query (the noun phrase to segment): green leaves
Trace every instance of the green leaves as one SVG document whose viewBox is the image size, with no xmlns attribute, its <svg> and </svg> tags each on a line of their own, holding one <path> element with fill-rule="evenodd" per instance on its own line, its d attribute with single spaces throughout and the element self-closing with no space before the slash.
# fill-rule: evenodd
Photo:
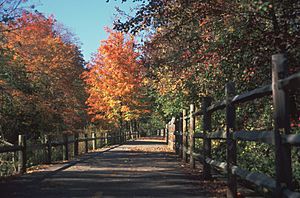
<svg viewBox="0 0 300 198">
<path fill-rule="evenodd" d="M 78 47 L 68 40 L 63 41 L 59 31 L 54 32 L 54 27 L 55 23 L 53 18 L 47 18 L 41 14 L 31 14 L 25 14 L 9 25 L 0 24 L 14 31 L 3 33 L 3 41 L 1 42 L 0 61 L 0 86 L 1 90 L 0 103 L 0 120 L 1 124 L 0 133 L 4 134 L 4 137 L 12 141 L 16 138 L 18 133 L 27 133 L 29 136 L 36 137 L 42 134 L 56 133 L 63 130 L 71 130 L 75 128 L 80 128 L 84 125 L 85 114 L 83 113 L 85 96 L 83 84 L 79 76 L 84 69 L 83 66 L 84 61 Z"/>
<path fill-rule="evenodd" d="M 271 66 L 270 59 L 272 54 L 283 51 L 289 54 L 289 63 L 290 73 L 300 71 L 300 43 L 295 40 L 300 40 L 300 17 L 299 13 L 300 1 L 291 0 L 277 1 L 263 1 L 259 0 L 241 1 L 224 0 L 220 1 L 191 0 L 186 1 L 176 0 L 172 1 L 150 1 L 138 11 L 136 16 L 124 22 L 119 21 L 115 23 L 115 28 L 121 31 L 130 31 L 137 32 L 142 31 L 149 36 L 143 47 L 143 62 L 149 69 L 147 74 L 150 88 L 153 92 L 156 110 L 164 117 L 175 115 L 190 103 L 198 103 L 203 96 L 212 96 L 216 101 L 224 97 L 224 84 L 233 80 L 237 86 L 237 92 L 241 93 L 265 84 L 269 84 L 271 80 Z M 254 113 L 262 114 L 259 118 L 266 126 L 270 126 L 270 120 L 266 118 L 265 110 L 269 105 L 263 101 L 263 106 Z M 147 31 L 146 26 L 152 31 Z"/>
</svg>

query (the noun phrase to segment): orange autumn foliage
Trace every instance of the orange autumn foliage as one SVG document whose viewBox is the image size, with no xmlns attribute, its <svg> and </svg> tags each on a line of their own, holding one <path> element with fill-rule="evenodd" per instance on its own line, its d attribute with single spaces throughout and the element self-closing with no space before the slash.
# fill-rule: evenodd
<svg viewBox="0 0 300 198">
<path fill-rule="evenodd" d="M 22 16 L 9 24 L 9 28 L 14 31 L 4 32 L 7 39 L 5 48 L 13 52 L 13 57 L 12 62 L 20 62 L 26 73 L 27 77 L 32 89 L 30 96 L 24 97 L 37 105 L 42 111 L 47 112 L 48 119 L 54 125 L 58 125 L 62 119 L 64 129 L 72 129 L 81 127 L 79 123 L 83 123 L 82 112 L 84 112 L 84 97 L 80 94 L 82 88 L 80 76 L 84 69 L 82 56 L 77 46 L 74 44 L 66 42 L 61 38 L 60 33 L 54 30 L 55 25 L 55 21 L 53 17 L 48 18 L 39 13 L 24 13 Z"/>
<path fill-rule="evenodd" d="M 107 40 L 102 41 L 97 53 L 91 62 L 88 66 L 88 70 L 82 75 L 88 87 L 87 91 L 89 96 L 86 102 L 88 106 L 88 113 L 92 116 L 92 121 L 103 120 L 113 122 L 121 118 L 127 120 L 137 119 L 142 113 L 146 112 L 142 102 L 143 94 L 143 86 L 142 84 L 144 72 L 142 65 L 138 62 L 139 53 L 136 52 L 134 48 L 135 43 L 133 37 L 117 32 L 108 29 L 109 36 Z"/>
</svg>

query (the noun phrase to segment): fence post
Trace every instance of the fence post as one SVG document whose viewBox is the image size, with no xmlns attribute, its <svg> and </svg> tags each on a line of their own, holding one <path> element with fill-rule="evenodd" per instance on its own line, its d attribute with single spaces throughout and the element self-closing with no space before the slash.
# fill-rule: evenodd
<svg viewBox="0 0 300 198">
<path fill-rule="evenodd" d="M 186 119 L 187 113 L 186 109 L 183 109 L 182 116 L 183 114 L 183 122 L 182 126 L 183 138 L 183 160 L 186 164 L 187 162 L 187 152 L 188 148 L 187 143 L 187 123 Z"/>
<path fill-rule="evenodd" d="M 85 153 L 88 153 L 88 141 L 89 143 L 88 138 L 88 134 L 85 133 L 84 135 L 85 141 Z"/>
<path fill-rule="evenodd" d="M 116 132 L 106 132 L 105 135 L 105 144 L 108 145 L 112 145 L 114 140 L 115 142 L 116 140 Z"/>
<path fill-rule="evenodd" d="M 182 121 L 183 122 L 182 114 L 181 112 L 179 117 L 178 124 L 178 134 L 179 150 L 179 157 L 182 158 L 183 156 L 183 146 L 182 141 L 183 143 L 182 139 L 183 137 L 182 134 L 183 136 L 182 129 L 182 123 L 183 125 Z"/>
<path fill-rule="evenodd" d="M 174 122 L 175 126 L 175 129 L 174 133 L 175 137 L 175 151 L 178 156 L 179 154 L 179 119 L 180 119 L 179 117 L 175 117 L 175 124 Z"/>
<path fill-rule="evenodd" d="M 139 125 L 140 127 L 139 122 L 136 122 L 136 128 L 137 134 L 137 138 L 140 138 L 141 136 L 140 132 L 140 128 Z"/>
<path fill-rule="evenodd" d="M 107 145 L 108 145 L 108 132 L 105 132 L 104 137 L 104 144 Z"/>
<path fill-rule="evenodd" d="M 166 137 L 166 144 L 169 145 L 169 127 L 168 129 L 169 125 L 168 122 L 165 127 Z"/>
<path fill-rule="evenodd" d="M 92 140 L 93 138 L 92 143 L 92 149 L 95 150 L 96 150 L 96 134 L 94 131 L 92 134 Z"/>
<path fill-rule="evenodd" d="M 119 144 L 122 144 L 123 140 L 123 136 L 121 132 L 120 135 L 120 140 Z"/>
<path fill-rule="evenodd" d="M 121 113 L 120 123 L 119 136 L 119 140 L 118 144 L 122 144 L 123 142 L 123 124 L 122 115 Z"/>
<path fill-rule="evenodd" d="M 52 147 L 51 142 L 51 137 L 50 135 L 46 135 L 45 138 L 45 142 L 47 146 L 46 145 L 47 149 L 47 163 L 50 164 L 51 164 L 52 149 L 50 148 Z"/>
<path fill-rule="evenodd" d="M 202 121 L 204 137 L 203 144 L 203 151 L 204 163 L 203 165 L 204 179 L 210 179 L 211 177 L 211 168 L 209 164 L 205 162 L 206 157 L 212 158 L 211 157 L 211 139 L 207 138 L 207 133 L 211 131 L 211 113 L 209 113 L 207 112 L 207 108 L 211 105 L 212 99 L 211 97 L 204 97 L 202 103 L 203 121 Z"/>
<path fill-rule="evenodd" d="M 107 134 L 107 139 L 108 145 L 110 145 L 114 144 L 117 140 L 116 132 L 111 132 Z"/>
<path fill-rule="evenodd" d="M 18 153 L 18 171 L 21 173 L 25 173 L 26 171 L 26 164 L 27 160 L 26 151 L 27 150 L 26 137 L 25 135 L 19 135 L 18 138 L 18 145 L 22 147 L 20 151 Z"/>
<path fill-rule="evenodd" d="M 98 147 L 102 148 L 104 143 L 104 133 L 100 133 L 100 138 L 99 136 L 100 140 L 99 138 L 100 145 L 99 143 L 100 146 Z"/>
<path fill-rule="evenodd" d="M 123 141 L 121 142 L 124 143 L 126 142 L 126 128 L 123 128 L 122 137 Z"/>
<path fill-rule="evenodd" d="M 140 133 L 138 129 L 138 122 L 136 119 L 134 122 L 134 126 L 133 130 L 135 133 L 135 139 L 140 138 Z"/>
<path fill-rule="evenodd" d="M 190 134 L 189 138 L 190 146 L 190 165 L 193 170 L 195 167 L 195 161 L 193 157 L 193 155 L 195 144 L 195 140 L 194 136 L 195 130 L 195 118 L 193 114 L 194 114 L 195 110 L 195 106 L 196 105 L 192 104 L 190 106 Z"/>
<path fill-rule="evenodd" d="M 76 133 L 74 135 L 74 156 L 78 156 L 78 139 L 79 135 L 80 134 Z"/>
<path fill-rule="evenodd" d="M 289 106 L 289 100 L 287 91 L 279 87 L 278 79 L 279 80 L 287 77 L 288 62 L 287 58 L 285 54 L 276 54 L 272 56 L 272 91 L 273 95 L 274 115 L 274 127 L 275 149 L 275 153 L 276 175 L 276 189 L 274 193 L 274 197 L 282 197 L 282 185 L 292 190 L 292 178 L 291 155 L 291 149 L 290 145 L 283 145 L 281 139 L 281 134 L 290 134 Z"/>
<path fill-rule="evenodd" d="M 226 102 L 226 134 L 227 156 L 226 154 L 227 160 L 227 197 L 233 197 L 233 198 L 237 197 L 237 184 L 236 177 L 232 172 L 232 166 L 236 166 L 236 141 L 232 139 L 232 137 L 231 136 L 235 129 L 235 108 L 233 104 L 231 102 L 232 97 L 235 95 L 235 87 L 234 83 L 230 82 L 228 83 L 227 83 L 225 88 Z"/>
<path fill-rule="evenodd" d="M 109 142 L 108 140 L 109 144 L 117 144 L 118 141 L 119 143 L 119 139 L 120 137 L 115 134 L 119 134 L 117 132 L 113 132 L 111 133 L 110 133 L 108 137 L 109 137 Z"/>
<path fill-rule="evenodd" d="M 68 140 L 68 134 L 65 134 L 64 137 L 64 145 L 65 151 L 64 156 L 64 160 L 68 160 L 69 158 L 69 150 L 68 143 L 69 145 Z"/>
<path fill-rule="evenodd" d="M 134 140 L 132 139 L 134 139 L 134 135 L 133 124 L 134 121 L 132 119 L 129 123 L 129 135 L 130 139 Z"/>
<path fill-rule="evenodd" d="M 127 131 L 126 126 L 123 131 L 123 143 L 127 141 L 127 133 L 126 135 Z"/>
</svg>

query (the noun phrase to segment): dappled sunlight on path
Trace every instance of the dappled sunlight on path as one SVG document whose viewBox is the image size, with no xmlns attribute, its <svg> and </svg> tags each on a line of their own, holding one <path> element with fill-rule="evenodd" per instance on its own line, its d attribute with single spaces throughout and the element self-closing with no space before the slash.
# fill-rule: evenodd
<svg viewBox="0 0 300 198">
<path fill-rule="evenodd" d="M 183 172 L 179 163 L 174 154 L 170 152 L 165 143 L 161 140 L 136 140 L 110 150 L 105 152 L 100 152 L 90 153 L 66 164 L 57 165 L 39 172 L 28 174 L 1 185 L 1 197 L 210 197 L 209 194 L 199 187 L 199 178 L 196 178 Z"/>
</svg>

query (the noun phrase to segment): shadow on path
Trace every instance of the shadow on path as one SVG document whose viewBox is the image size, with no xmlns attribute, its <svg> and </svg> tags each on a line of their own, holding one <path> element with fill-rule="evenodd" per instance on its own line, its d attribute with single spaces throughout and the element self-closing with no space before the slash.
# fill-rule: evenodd
<svg viewBox="0 0 300 198">
<path fill-rule="evenodd" d="M 157 140 L 137 140 L 129 142 L 128 141 L 127 145 L 145 145 L 149 146 L 156 145 L 166 145 L 166 142 L 165 141 Z"/>
<path fill-rule="evenodd" d="M 85 155 L 78 159 L 58 167 L 54 170 L 49 169 L 42 172 L 38 172 L 24 175 L 13 180 L 1 184 L 0 189 L 0 197 L 63 197 L 210 197 L 205 191 L 200 189 L 198 179 L 187 175 L 180 170 L 180 166 L 175 156 L 169 153 L 151 152 L 142 151 L 144 147 L 150 147 L 155 150 L 166 147 L 165 143 L 154 140 L 137 140 L 118 147 L 115 147 L 105 152 L 96 152 Z M 137 146 L 142 150 L 140 151 L 130 150 Z"/>
</svg>

